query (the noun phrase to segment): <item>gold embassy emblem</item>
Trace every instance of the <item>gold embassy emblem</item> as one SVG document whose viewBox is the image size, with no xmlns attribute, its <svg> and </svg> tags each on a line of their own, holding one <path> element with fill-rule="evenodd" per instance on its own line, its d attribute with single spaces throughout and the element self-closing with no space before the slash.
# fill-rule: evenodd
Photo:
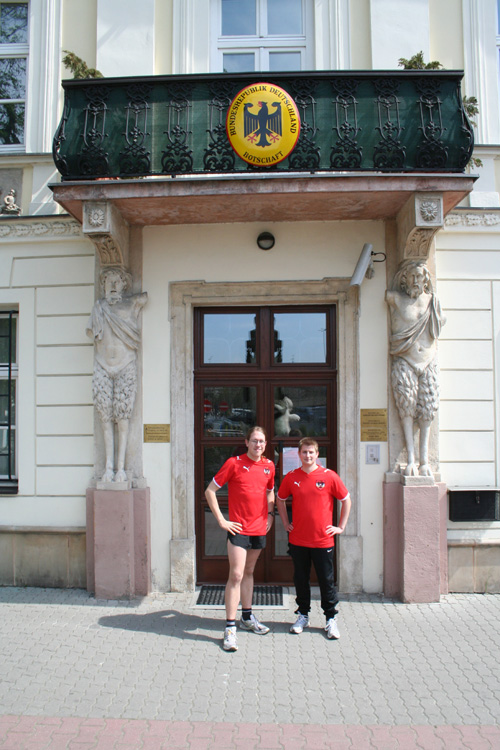
<svg viewBox="0 0 500 750">
<path fill-rule="evenodd" d="M 226 119 L 226 128 L 228 137 L 234 151 L 245 161 L 256 166 L 271 166 L 280 162 L 288 156 L 295 147 L 300 131 L 300 119 L 298 110 L 294 101 L 284 89 L 269 83 L 256 83 L 239 92 L 229 106 Z"/>
</svg>

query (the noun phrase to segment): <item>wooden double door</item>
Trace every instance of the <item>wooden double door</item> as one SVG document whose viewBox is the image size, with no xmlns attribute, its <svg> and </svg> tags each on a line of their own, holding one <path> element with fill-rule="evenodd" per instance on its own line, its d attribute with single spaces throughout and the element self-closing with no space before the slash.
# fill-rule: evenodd
<svg viewBox="0 0 500 750">
<path fill-rule="evenodd" d="M 336 398 L 336 313 L 334 305 L 317 307 L 200 308 L 195 311 L 195 455 L 196 477 L 195 517 L 197 548 L 197 583 L 225 583 L 227 576 L 227 538 L 216 522 L 203 495 L 206 487 L 228 457 L 246 452 L 245 435 L 250 426 L 259 425 L 265 428 L 268 438 L 266 454 L 276 465 L 276 491 L 285 473 L 299 466 L 297 444 L 302 436 L 314 437 L 319 445 L 321 463 L 336 469 L 337 443 Z M 292 563 L 287 553 L 288 541 L 277 513 L 265 547 L 255 572 L 256 583 L 287 584 L 292 583 Z M 227 485 L 216 493 L 221 510 L 227 513 Z"/>
</svg>

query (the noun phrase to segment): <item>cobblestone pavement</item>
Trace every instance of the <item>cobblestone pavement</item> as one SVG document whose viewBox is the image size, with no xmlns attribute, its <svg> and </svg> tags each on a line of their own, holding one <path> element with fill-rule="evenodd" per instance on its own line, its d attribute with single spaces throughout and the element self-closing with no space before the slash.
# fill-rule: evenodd
<svg viewBox="0 0 500 750">
<path fill-rule="evenodd" d="M 237 653 L 222 651 L 223 610 L 195 607 L 192 594 L 167 594 L 133 602 L 107 602 L 94 600 L 86 592 L 42 589 L 0 588 L 0 749 L 44 748 L 124 750 L 167 749 L 280 748 L 295 750 L 310 748 L 366 749 L 500 750 L 500 595 L 447 595 L 437 604 L 408 605 L 374 596 L 344 597 L 339 610 L 340 641 L 327 641 L 318 600 L 314 600 L 310 628 L 299 636 L 288 633 L 295 603 L 291 596 L 283 609 L 256 609 L 257 616 L 272 628 L 266 637 L 239 631 Z"/>
</svg>

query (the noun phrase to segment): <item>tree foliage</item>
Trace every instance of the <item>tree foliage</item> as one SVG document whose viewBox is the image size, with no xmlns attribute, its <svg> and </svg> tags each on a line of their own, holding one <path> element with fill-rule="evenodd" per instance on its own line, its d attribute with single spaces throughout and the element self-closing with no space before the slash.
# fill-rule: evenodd
<svg viewBox="0 0 500 750">
<path fill-rule="evenodd" d="M 85 61 L 83 60 L 74 53 L 63 49 L 65 56 L 62 60 L 65 67 L 69 69 L 73 74 L 73 78 L 76 79 L 102 78 L 103 76 L 101 72 L 94 68 L 89 68 Z"/>
<path fill-rule="evenodd" d="M 439 70 L 443 68 L 442 64 L 438 61 L 433 61 L 426 63 L 424 61 L 423 51 L 420 51 L 408 59 L 404 58 L 399 58 L 398 65 L 408 70 Z"/>
</svg>

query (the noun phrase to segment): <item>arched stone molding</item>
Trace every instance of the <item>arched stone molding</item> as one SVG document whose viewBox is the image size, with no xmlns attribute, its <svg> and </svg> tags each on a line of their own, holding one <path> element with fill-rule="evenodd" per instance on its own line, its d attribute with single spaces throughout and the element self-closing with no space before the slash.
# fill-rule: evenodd
<svg viewBox="0 0 500 750">
<path fill-rule="evenodd" d="M 169 287 L 172 352 L 171 363 L 171 420 L 172 476 L 171 480 L 172 538 L 170 545 L 171 563 L 171 591 L 192 590 L 196 579 L 195 563 L 194 480 L 194 439 L 193 316 L 195 307 L 220 306 L 222 299 L 228 305 L 278 305 L 337 304 L 338 350 L 338 470 L 353 497 L 353 507 L 345 534 L 339 540 L 338 548 L 339 580 L 339 591 L 353 593 L 362 591 L 363 552 L 360 531 L 360 508 L 358 486 L 360 454 L 359 399 L 359 338 L 358 323 L 359 301 L 358 292 L 349 286 L 349 280 L 327 278 L 320 281 L 312 281 L 209 283 L 202 281 L 172 282 Z"/>
</svg>

